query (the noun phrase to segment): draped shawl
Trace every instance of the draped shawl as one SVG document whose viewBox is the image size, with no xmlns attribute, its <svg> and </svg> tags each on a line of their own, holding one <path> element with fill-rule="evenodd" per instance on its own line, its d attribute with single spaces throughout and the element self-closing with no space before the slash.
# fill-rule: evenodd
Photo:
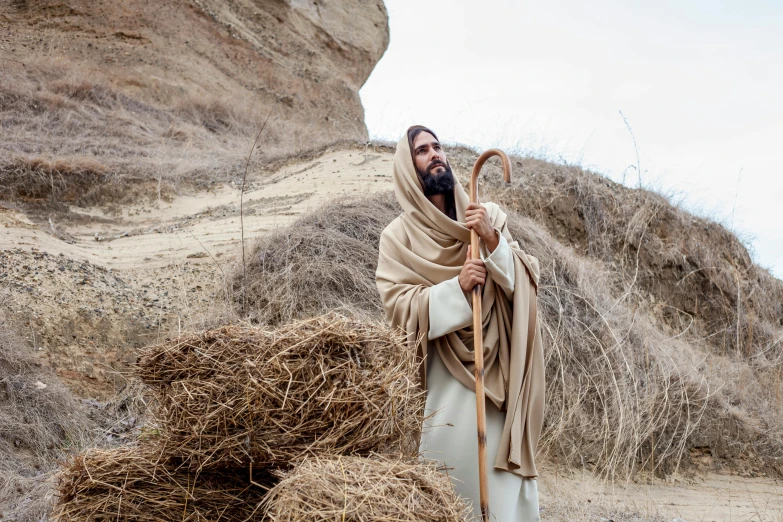
<svg viewBox="0 0 783 522">
<path fill-rule="evenodd" d="M 469 389 L 475 390 L 472 325 L 428 342 L 430 287 L 459 275 L 470 243 L 470 231 L 465 225 L 465 211 L 470 199 L 460 184 L 456 183 L 454 190 L 457 221 L 450 219 L 425 197 L 415 169 L 407 137 L 403 136 L 397 145 L 393 163 L 393 180 L 396 197 L 404 212 L 385 228 L 381 236 L 376 281 L 388 322 L 406 332 L 408 341 L 424 359 L 432 342 L 452 376 Z M 482 304 L 483 349 L 486 397 L 506 414 L 500 447 L 494 467 L 528 478 L 537 477 L 534 458 L 543 423 L 544 397 L 544 358 L 537 317 L 536 297 L 539 272 L 538 260 L 522 251 L 509 234 L 506 215 L 494 203 L 485 203 L 493 227 L 505 237 L 513 253 L 515 279 L 513 302 L 509 302 L 501 287 L 493 282 L 488 272 L 483 291 Z M 426 389 L 426 362 L 421 361 L 421 383 Z"/>
</svg>

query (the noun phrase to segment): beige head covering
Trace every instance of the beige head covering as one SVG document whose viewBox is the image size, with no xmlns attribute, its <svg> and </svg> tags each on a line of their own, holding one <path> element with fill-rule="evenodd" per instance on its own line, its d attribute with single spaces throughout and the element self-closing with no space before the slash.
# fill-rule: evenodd
<svg viewBox="0 0 783 522">
<path fill-rule="evenodd" d="M 421 356 L 428 354 L 428 343 L 434 343 L 442 360 L 452 375 L 471 390 L 475 389 L 472 326 L 428 342 L 430 287 L 457 276 L 465 260 L 471 234 L 464 224 L 469 197 L 458 182 L 454 190 L 457 221 L 452 220 L 435 207 L 424 195 L 415 170 L 408 141 L 405 135 L 397 144 L 393 166 L 393 177 L 395 194 L 404 212 L 385 229 L 381 236 L 376 280 L 388 322 L 407 331 L 409 343 L 416 344 Z M 526 477 L 537 477 L 534 458 L 543 423 L 544 397 L 544 361 L 536 311 L 536 291 L 539 272 L 537 259 L 524 253 L 509 234 L 504 213 L 494 204 L 487 202 L 486 207 L 493 225 L 506 239 L 514 255 L 515 283 L 513 303 L 509 302 L 501 288 L 496 286 L 488 273 L 482 300 L 486 396 L 506 414 L 500 449 L 494 467 Z M 421 364 L 422 385 L 426 387 L 426 364 Z"/>
</svg>

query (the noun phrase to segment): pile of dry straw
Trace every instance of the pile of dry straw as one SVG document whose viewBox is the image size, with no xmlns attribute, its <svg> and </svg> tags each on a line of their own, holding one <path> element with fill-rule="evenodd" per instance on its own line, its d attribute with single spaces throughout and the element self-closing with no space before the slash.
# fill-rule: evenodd
<svg viewBox="0 0 783 522">
<path fill-rule="evenodd" d="M 340 520 L 424 520 L 457 521 L 466 519 L 465 505 L 455 494 L 448 479 L 429 464 L 416 460 L 416 440 L 424 398 L 416 383 L 416 355 L 406 347 L 402 336 L 379 323 L 366 322 L 331 314 L 286 325 L 275 329 L 233 325 L 197 334 L 185 334 L 174 340 L 143 350 L 137 370 L 157 401 L 147 435 L 136 446 L 107 450 L 93 450 L 74 459 L 60 477 L 58 518 L 62 521 L 111 520 L 324 520 L 339 512 Z"/>
<path fill-rule="evenodd" d="M 268 476 L 263 482 L 251 481 L 241 473 L 231 472 L 196 474 L 185 468 L 178 468 L 162 458 L 158 447 L 147 445 L 139 445 L 108 450 L 92 450 L 76 457 L 60 476 L 57 520 L 73 522 L 91 520 L 131 520 L 141 522 L 167 520 L 205 521 L 210 520 L 263 520 L 260 508 L 266 488 L 270 485 Z"/>
<path fill-rule="evenodd" d="M 341 457 L 323 460 L 319 459 L 307 460 L 283 476 L 281 481 L 270 491 L 265 502 L 266 515 L 270 521 L 275 522 L 350 520 L 420 522 L 461 521 L 469 518 L 468 506 L 456 498 L 449 478 L 432 467 L 411 461 L 391 460 L 377 456 L 371 459 L 358 457 Z"/>
</svg>

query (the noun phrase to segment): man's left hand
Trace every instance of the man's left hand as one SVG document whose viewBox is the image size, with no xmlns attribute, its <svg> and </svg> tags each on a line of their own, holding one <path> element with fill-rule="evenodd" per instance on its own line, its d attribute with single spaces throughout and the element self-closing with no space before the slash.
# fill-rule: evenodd
<svg viewBox="0 0 783 522">
<path fill-rule="evenodd" d="M 466 225 L 468 229 L 475 230 L 481 239 L 486 245 L 490 253 L 494 251 L 499 242 L 498 234 L 491 224 L 487 211 L 482 205 L 475 203 L 470 203 L 466 210 Z"/>
</svg>

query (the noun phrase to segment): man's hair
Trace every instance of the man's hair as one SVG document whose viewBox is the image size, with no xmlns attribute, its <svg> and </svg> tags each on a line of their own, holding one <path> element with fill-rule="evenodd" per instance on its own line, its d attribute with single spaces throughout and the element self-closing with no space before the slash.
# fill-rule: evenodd
<svg viewBox="0 0 783 522">
<path fill-rule="evenodd" d="M 414 143 L 417 136 L 422 132 L 426 132 L 432 135 L 435 139 L 439 141 L 437 135 L 433 131 L 426 127 L 419 125 L 414 125 L 407 130 L 407 135 L 412 157 L 413 159 L 414 153 Z M 414 162 L 415 165 L 415 159 Z"/>
</svg>

